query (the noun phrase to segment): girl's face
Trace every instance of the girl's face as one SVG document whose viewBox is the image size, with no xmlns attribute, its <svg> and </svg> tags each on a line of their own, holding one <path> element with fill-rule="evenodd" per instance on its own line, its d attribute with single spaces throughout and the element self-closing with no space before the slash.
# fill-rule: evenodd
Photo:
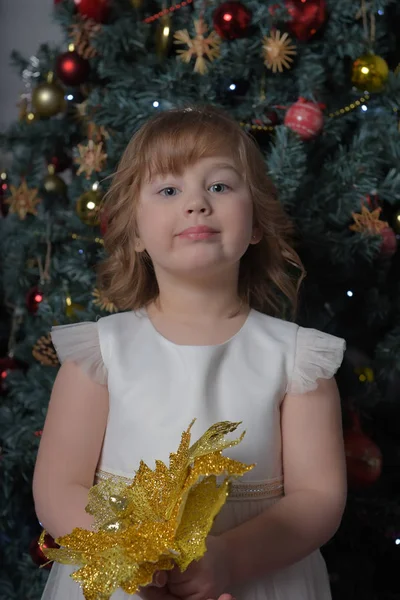
<svg viewBox="0 0 400 600">
<path fill-rule="evenodd" d="M 204 157 L 185 169 L 181 175 L 159 175 L 144 183 L 141 189 L 137 214 L 138 236 L 136 251 L 146 250 L 151 257 L 157 276 L 163 272 L 186 277 L 204 277 L 224 272 L 226 276 L 226 269 L 238 270 L 239 261 L 251 243 L 259 242 L 259 236 L 253 224 L 253 205 L 249 189 L 232 158 L 225 156 Z"/>
</svg>

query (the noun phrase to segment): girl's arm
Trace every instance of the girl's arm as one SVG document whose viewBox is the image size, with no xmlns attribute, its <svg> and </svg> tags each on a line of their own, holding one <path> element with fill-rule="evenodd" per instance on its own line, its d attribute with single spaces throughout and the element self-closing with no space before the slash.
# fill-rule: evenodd
<svg viewBox="0 0 400 600">
<path fill-rule="evenodd" d="M 33 491 L 36 513 L 41 524 L 54 538 L 70 533 L 74 527 L 90 529 L 94 518 L 85 512 L 88 499 L 88 492 L 94 481 L 94 476 L 100 454 L 108 416 L 108 391 L 106 387 L 93 382 L 78 365 L 72 362 L 65 362 L 59 370 L 53 389 L 39 449 L 33 480 Z"/>
<path fill-rule="evenodd" d="M 346 482 L 341 420 L 340 400 L 334 379 L 326 380 L 320 379 L 317 390 L 300 395 L 287 395 L 283 402 L 281 417 L 285 497 L 257 517 L 222 535 L 226 546 L 231 584 L 239 583 L 286 567 L 302 559 L 328 541 L 335 533 L 340 523 L 346 500 Z"/>
</svg>

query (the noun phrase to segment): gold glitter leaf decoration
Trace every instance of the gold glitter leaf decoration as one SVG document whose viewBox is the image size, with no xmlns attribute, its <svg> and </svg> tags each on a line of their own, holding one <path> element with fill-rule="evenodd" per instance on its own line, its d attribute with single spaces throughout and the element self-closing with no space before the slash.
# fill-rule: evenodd
<svg viewBox="0 0 400 600">
<path fill-rule="evenodd" d="M 55 540 L 62 548 L 56 549 L 41 548 L 46 557 L 62 564 L 76 564 L 79 568 L 70 576 L 81 585 L 86 600 L 107 600 L 119 586 L 128 594 L 136 594 L 139 588 L 150 583 L 156 571 L 172 569 L 176 564 L 184 571 L 190 563 L 201 558 L 206 550 L 206 540 L 216 516 L 226 501 L 232 479 L 241 476 L 254 467 L 222 456 L 222 451 L 238 444 L 243 438 L 243 433 L 238 439 L 229 441 L 225 436 L 235 431 L 240 423 L 221 422 L 211 426 L 198 441 L 190 446 L 192 422 L 188 429 L 182 434 L 181 443 L 176 453 L 170 453 L 169 468 L 162 461 L 156 461 L 155 470 L 151 469 L 142 461 L 131 483 L 112 478 L 101 481 L 90 489 L 86 511 L 95 517 L 94 532 L 77 528 L 70 534 Z"/>
</svg>

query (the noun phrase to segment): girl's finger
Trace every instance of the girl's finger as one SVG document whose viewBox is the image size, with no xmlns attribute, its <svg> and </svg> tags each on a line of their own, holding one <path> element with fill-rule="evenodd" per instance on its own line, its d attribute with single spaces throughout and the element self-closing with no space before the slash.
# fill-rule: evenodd
<svg viewBox="0 0 400 600">
<path fill-rule="evenodd" d="M 168 574 L 164 571 L 158 571 L 154 574 L 152 582 L 149 586 L 158 587 L 163 587 L 167 584 L 168 578 Z"/>
</svg>

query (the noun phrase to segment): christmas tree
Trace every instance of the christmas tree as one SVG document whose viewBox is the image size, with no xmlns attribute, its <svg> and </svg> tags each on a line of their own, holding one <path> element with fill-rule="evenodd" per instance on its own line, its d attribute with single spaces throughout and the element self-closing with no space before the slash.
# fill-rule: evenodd
<svg viewBox="0 0 400 600">
<path fill-rule="evenodd" d="M 397 572 L 400 523 L 397 495 L 400 490 L 399 416 L 400 320 L 397 238 L 400 231 L 400 156 L 398 111 L 400 107 L 400 44 L 396 36 L 400 21 L 400 9 L 395 0 L 245 0 L 241 1 L 55 0 L 55 17 L 66 35 L 64 48 L 43 46 L 29 60 L 15 52 L 12 57 L 24 85 L 18 121 L 0 139 L 13 156 L 12 168 L 1 174 L 1 275 L 2 303 L 10 317 L 8 345 L 2 344 L 0 391 L 1 452 L 0 599 L 39 599 L 48 571 L 37 566 L 46 562 L 36 542 L 41 529 L 35 517 L 30 484 L 36 453 L 58 362 L 48 333 L 53 325 L 93 319 L 118 310 L 96 287 L 95 265 L 103 255 L 102 237 L 107 227 L 100 203 L 122 152 L 134 131 L 155 112 L 195 103 L 211 103 L 225 108 L 260 145 L 284 206 L 298 228 L 298 249 L 309 273 L 302 290 L 298 323 L 347 338 L 348 350 L 338 380 L 342 396 L 350 494 L 343 523 L 336 537 L 324 549 L 335 599 L 389 600 L 400 596 Z"/>
</svg>

